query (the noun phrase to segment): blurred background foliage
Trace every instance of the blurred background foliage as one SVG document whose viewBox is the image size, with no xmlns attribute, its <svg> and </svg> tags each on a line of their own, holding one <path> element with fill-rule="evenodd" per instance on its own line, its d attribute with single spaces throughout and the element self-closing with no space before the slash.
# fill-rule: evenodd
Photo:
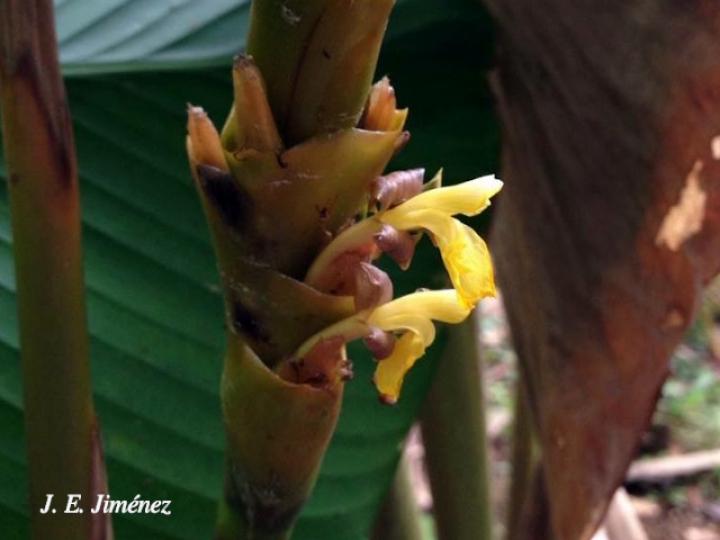
<svg viewBox="0 0 720 540">
<path fill-rule="evenodd" d="M 706 289 L 699 315 L 690 329 L 683 344 L 678 348 L 673 356 L 671 366 L 673 377 L 665 383 L 655 419 L 655 423 L 669 426 L 673 433 L 673 437 L 684 449 L 689 451 L 720 447 L 720 363 L 720 280 L 716 279 Z"/>
<path fill-rule="evenodd" d="M 205 224 L 189 174 L 184 147 L 186 103 L 203 105 L 216 123 L 222 124 L 231 102 L 230 57 L 242 49 L 250 2 L 239 0 L 56 0 L 58 30 L 79 156 L 95 401 L 103 430 L 111 494 L 115 498 L 172 499 L 173 516 L 115 515 L 116 538 L 193 539 L 210 535 L 221 485 L 224 440 L 218 401 L 218 384 L 224 340 L 221 297 Z M 488 15 L 472 0 L 398 0 L 377 75 L 390 74 L 401 105 L 410 107 L 409 128 L 414 137 L 392 168 L 425 166 L 430 173 L 443 166 L 449 183 L 496 171 L 500 137 L 485 76 L 492 60 L 492 35 Z M 304 511 L 294 538 L 313 540 L 331 535 L 336 540 L 364 539 L 391 479 L 405 438 L 427 391 L 443 343 L 440 339 L 411 375 L 401 401 L 394 409 L 381 406 L 370 383 L 373 363 L 360 347 L 350 349 L 357 377 L 347 386 L 344 410 L 314 495 Z M 0 484 L 0 531 L 4 540 L 27 538 L 26 474 L 12 248 L 5 183 L 0 184 Z M 397 293 L 444 282 L 437 255 L 425 244 L 410 272 L 403 274 Z"/>
</svg>

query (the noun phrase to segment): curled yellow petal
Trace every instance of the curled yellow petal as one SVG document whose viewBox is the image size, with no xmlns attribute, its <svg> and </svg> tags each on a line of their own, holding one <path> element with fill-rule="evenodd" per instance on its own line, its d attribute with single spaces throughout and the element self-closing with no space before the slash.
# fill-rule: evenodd
<svg viewBox="0 0 720 540">
<path fill-rule="evenodd" d="M 418 318 L 456 324 L 462 321 L 469 315 L 471 309 L 459 301 L 456 292 L 452 289 L 433 291 L 422 291 L 406 295 L 378 307 L 371 313 L 368 319 L 369 324 L 385 330 L 399 329 L 409 327 L 402 321 L 412 321 Z"/>
<path fill-rule="evenodd" d="M 483 298 L 495 295 L 494 270 L 487 245 L 471 227 L 454 220 L 454 234 L 450 240 L 439 240 L 438 245 L 445 266 L 458 295 L 466 306 L 472 307 Z"/>
<path fill-rule="evenodd" d="M 469 315 L 472 307 L 462 300 L 454 289 L 433 291 L 421 291 L 404 296 L 381 305 L 373 309 L 369 309 L 337 322 L 314 335 L 301 345 L 290 361 L 299 361 L 312 352 L 319 343 L 337 338 L 347 342 L 366 337 L 379 330 L 389 332 L 399 331 L 404 333 L 397 341 L 391 354 L 380 362 L 375 374 L 374 381 L 383 400 L 389 404 L 397 401 L 405 374 L 424 353 L 426 348 L 431 345 L 435 337 L 434 320 L 449 323 L 459 323 Z"/>
<path fill-rule="evenodd" d="M 463 214 L 469 216 L 477 215 L 490 205 L 490 198 L 499 192 L 503 185 L 501 181 L 490 175 L 451 186 L 428 190 L 415 196 L 398 206 L 384 213 L 382 220 L 389 222 L 394 219 L 394 214 L 403 214 L 426 209 L 433 209 L 446 215 Z"/>
<path fill-rule="evenodd" d="M 405 376 L 419 358 L 423 356 L 427 347 L 433 342 L 435 335 L 433 320 L 449 323 L 460 323 L 470 314 L 471 306 L 464 302 L 454 289 L 435 291 L 426 291 L 410 294 L 376 308 L 368 317 L 368 324 L 386 331 L 395 330 L 403 330 L 404 334 L 398 339 L 391 355 L 380 361 L 375 371 L 374 382 L 383 402 L 393 405 L 398 399 Z"/>
<path fill-rule="evenodd" d="M 422 228 L 431 231 L 441 253 L 444 264 L 458 295 L 467 306 L 472 306 L 482 299 L 495 294 L 494 275 L 492 263 L 487 245 L 474 230 L 457 220 L 434 209 L 428 209 L 392 215 L 389 224 L 397 228 L 406 229 Z"/>
<path fill-rule="evenodd" d="M 425 347 L 421 338 L 413 332 L 408 331 L 397 341 L 393 353 L 387 358 L 379 362 L 375 371 L 373 381 L 383 402 L 393 405 L 398 400 L 405 376 L 415 363 L 425 352 Z"/>
<path fill-rule="evenodd" d="M 474 215 L 480 212 L 490 204 L 490 198 L 502 188 L 502 183 L 491 175 L 453 186 L 426 191 L 391 209 L 377 216 L 382 222 L 401 230 L 424 229 L 431 232 L 438 246 L 452 282 L 463 303 L 471 307 L 484 297 L 495 295 L 494 275 L 491 258 L 486 244 L 471 228 L 450 216 L 454 214 Z"/>
<path fill-rule="evenodd" d="M 433 189 L 421 193 L 390 209 L 382 211 L 348 228 L 335 238 L 318 256 L 307 273 L 305 281 L 312 286 L 317 286 L 325 274 L 332 271 L 331 264 L 342 254 L 367 244 L 381 231 L 384 225 L 389 225 L 399 231 L 427 230 L 431 232 L 441 250 L 442 256 L 453 283 L 464 303 L 473 304 L 483 298 L 494 294 L 493 269 L 487 246 L 473 230 L 451 217 L 455 214 L 475 215 L 490 205 L 490 198 L 502 188 L 502 182 L 490 175 L 453 186 Z"/>
</svg>

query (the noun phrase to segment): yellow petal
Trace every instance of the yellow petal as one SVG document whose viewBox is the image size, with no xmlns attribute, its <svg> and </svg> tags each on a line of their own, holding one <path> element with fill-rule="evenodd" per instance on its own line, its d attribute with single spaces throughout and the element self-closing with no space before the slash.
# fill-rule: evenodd
<svg viewBox="0 0 720 540">
<path fill-rule="evenodd" d="M 416 292 L 399 298 L 378 307 L 369 315 L 368 324 L 387 330 L 407 327 L 411 325 L 400 324 L 404 321 L 412 321 L 419 317 L 430 320 L 435 320 L 450 323 L 458 323 L 465 319 L 470 313 L 470 308 L 459 301 L 456 291 L 452 289 Z"/>
<path fill-rule="evenodd" d="M 385 401 L 393 403 L 397 400 L 404 376 L 435 338 L 435 329 L 433 320 L 449 323 L 459 323 L 469 315 L 472 307 L 462 300 L 454 289 L 434 291 L 425 291 L 413 293 L 381 305 L 374 309 L 363 311 L 329 326 L 308 339 L 294 354 L 294 358 L 303 358 L 321 341 L 338 337 L 347 342 L 366 336 L 374 329 L 378 328 L 384 331 L 404 331 L 403 336 L 397 341 L 392 354 L 381 362 L 375 374 L 375 382 L 380 393 Z"/>
<path fill-rule="evenodd" d="M 502 188 L 502 182 L 490 175 L 453 186 L 432 189 L 419 194 L 391 209 L 383 211 L 348 228 L 335 238 L 320 254 L 313 263 L 306 276 L 305 281 L 312 286 L 317 286 L 333 261 L 341 255 L 371 241 L 373 236 L 382 229 L 382 224 L 390 225 L 399 230 L 406 231 L 421 229 L 430 230 L 439 242 L 446 237 L 448 245 L 451 238 L 455 236 L 459 225 L 450 217 L 454 214 L 476 215 L 488 206 L 490 198 Z M 431 182 L 440 182 L 440 172 Z M 468 244 L 478 244 L 474 237 Z"/>
<path fill-rule="evenodd" d="M 319 341 L 324 340 L 331 339 L 338 336 L 342 337 L 346 343 L 367 335 L 370 330 L 365 319 L 365 312 L 360 313 L 339 321 L 323 329 L 306 340 L 297 350 L 293 356 L 298 358 L 302 358 L 312 350 Z"/>
<path fill-rule="evenodd" d="M 492 263 L 487 245 L 472 228 L 449 216 L 434 210 L 420 210 L 391 216 L 392 220 L 389 224 L 399 229 L 411 229 L 422 228 L 431 231 L 440 250 L 444 263 L 454 287 L 465 305 L 471 307 L 481 299 L 495 294 L 494 275 Z"/>
<path fill-rule="evenodd" d="M 425 347 L 421 338 L 413 332 L 409 331 L 397 340 L 393 353 L 387 358 L 379 362 L 375 372 L 373 381 L 383 401 L 389 404 L 394 404 L 398 400 L 405 376 L 415 363 L 425 352 Z"/>
<path fill-rule="evenodd" d="M 375 327 L 385 331 L 412 331 L 418 335 L 426 347 L 431 345 L 434 340 L 436 335 L 435 327 L 431 319 L 420 315 L 415 315 L 411 313 L 404 313 L 393 317 L 387 317 L 382 319 L 382 325 Z"/>
<path fill-rule="evenodd" d="M 453 219 L 455 223 L 453 235 L 448 239 L 438 239 L 438 244 L 444 264 L 457 293 L 466 306 L 471 307 L 484 298 L 495 295 L 494 273 L 492 262 L 487 245 L 477 234 L 473 229 Z"/>
<path fill-rule="evenodd" d="M 399 230 L 410 231 L 420 229 L 425 229 L 431 231 L 435 237 L 442 236 L 449 236 L 453 234 L 452 227 L 453 218 L 448 214 L 432 209 L 424 209 L 414 210 L 410 212 L 404 211 L 398 213 L 397 209 L 403 209 L 406 203 L 404 203 L 377 216 L 381 222 L 392 226 Z"/>
<path fill-rule="evenodd" d="M 469 216 L 476 215 L 489 206 L 491 197 L 498 193 L 504 184 L 491 175 L 447 187 L 432 189 L 419 194 L 385 213 L 381 219 L 384 221 L 393 219 L 393 214 L 399 214 L 413 212 L 418 210 L 431 209 L 447 215 L 462 214 Z"/>
</svg>

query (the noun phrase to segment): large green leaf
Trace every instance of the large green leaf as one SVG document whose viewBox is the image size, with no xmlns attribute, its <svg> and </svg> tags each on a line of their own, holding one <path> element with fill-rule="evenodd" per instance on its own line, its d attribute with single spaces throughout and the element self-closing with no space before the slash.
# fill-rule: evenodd
<svg viewBox="0 0 720 540">
<path fill-rule="evenodd" d="M 96 403 L 103 428 L 111 493 L 116 498 L 147 497 L 173 500 L 173 516 L 114 515 L 117 539 L 193 539 L 210 537 L 221 483 L 224 440 L 217 397 L 223 345 L 222 305 L 205 224 L 184 157 L 185 103 L 203 104 L 217 123 L 223 121 L 231 99 L 230 66 L 220 68 L 178 72 L 94 76 L 67 81 L 79 152 L 89 310 Z M 417 18 L 395 17 L 401 36 L 388 42 L 380 70 L 393 76 L 401 105 L 410 105 L 413 140 L 395 166 L 446 167 L 446 178 L 458 180 L 494 170 L 498 140 L 484 74 L 488 60 L 487 20 L 469 3 L 464 17 L 432 18 L 444 4 L 439 0 L 425 2 L 429 10 Z M 361 348 L 351 348 L 357 378 L 348 385 L 340 425 L 326 459 L 314 497 L 304 511 L 295 537 L 301 540 L 358 540 L 365 538 L 379 502 L 390 481 L 403 440 L 427 389 L 441 341 L 410 376 L 400 403 L 395 409 L 381 406 L 369 381 L 374 366 Z M 14 281 L 5 184 L 0 190 L 0 480 L 0 535 L 4 540 L 27 537 L 26 480 Z M 420 286 L 441 286 L 445 277 L 436 254 L 426 241 L 411 271 L 402 275 L 398 293 Z M 77 35 L 102 37 L 94 25 L 105 19 L 109 32 L 120 13 L 171 2 L 129 2 L 60 0 L 58 6 L 69 11 L 76 4 L 109 11 Z M 66 40 L 72 29 L 59 11 L 60 33 Z M 172 2 L 189 10 L 199 2 Z M 138 57 L 129 47 L 123 54 L 134 62 Z M 172 51 L 198 51 L 173 45 Z M 92 18 L 77 7 L 79 17 Z"/>
<path fill-rule="evenodd" d="M 249 18 L 250 0 L 111 0 L 55 0 L 56 17 L 63 69 L 66 74 L 92 74 L 175 68 L 206 67 L 224 65 L 244 47 Z M 462 19 L 466 13 L 465 0 L 453 0 L 446 2 L 435 0 L 398 0 L 389 35 L 393 39 L 432 23 Z"/>
<path fill-rule="evenodd" d="M 61 49 L 61 57 L 66 73 L 94 73 L 167 67 L 212 65 L 225 61 L 243 47 L 249 12 L 249 0 L 215 0 L 209 1 L 181 0 L 55 0 L 56 18 Z"/>
</svg>

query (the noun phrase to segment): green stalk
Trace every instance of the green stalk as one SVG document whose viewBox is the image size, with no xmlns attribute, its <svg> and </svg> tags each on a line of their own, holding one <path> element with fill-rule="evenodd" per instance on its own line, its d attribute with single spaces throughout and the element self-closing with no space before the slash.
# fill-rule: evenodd
<svg viewBox="0 0 720 540">
<path fill-rule="evenodd" d="M 532 489 L 534 475 L 539 464 L 539 453 L 535 439 L 532 421 L 532 414 L 521 373 L 517 381 L 512 440 L 512 476 L 509 497 L 506 539 L 511 540 L 520 540 L 524 533 L 522 528 L 524 509 Z"/>
<path fill-rule="evenodd" d="M 421 513 L 414 496 L 413 487 L 411 483 L 409 465 L 407 458 L 404 454 L 398 465 L 395 477 L 389 491 L 376 519 L 372 536 L 373 540 L 419 540 L 422 536 L 422 530 L 420 525 Z"/>
<path fill-rule="evenodd" d="M 307 271 L 324 246 L 366 206 L 370 187 L 408 136 L 402 132 L 405 114 L 397 110 L 391 87 L 379 99 L 385 114 L 372 126 L 357 126 L 366 103 L 382 37 L 394 0 L 253 0 L 247 57 L 238 57 L 233 66 L 234 103 L 220 135 L 201 107 L 189 107 L 187 149 L 193 175 L 210 227 L 223 286 L 228 336 L 221 391 L 222 409 L 228 444 L 224 492 L 218 515 L 216 538 L 224 540 L 282 540 L 290 537 L 297 516 L 310 494 L 339 414 L 348 367 L 343 341 L 330 339 L 297 358 L 293 356 L 309 337 L 356 312 L 353 296 L 324 292 L 305 283 Z"/>
<path fill-rule="evenodd" d="M 67 493 L 79 494 L 86 509 L 93 503 L 94 493 L 104 492 L 104 473 L 91 391 L 82 262 L 78 186 L 73 134 L 58 62 L 52 3 L 48 0 L 5 0 L 0 8 L 0 98 L 4 146 L 9 176 L 8 186 L 12 220 L 19 317 L 29 481 L 31 536 L 36 539 L 86 540 L 109 537 L 109 520 L 105 521 L 102 514 L 72 514 L 62 512 Z M 48 494 L 55 494 L 57 513 L 39 514 Z"/>
<path fill-rule="evenodd" d="M 481 349 L 478 340 L 478 316 L 476 311 L 465 323 L 448 328 L 449 341 L 421 416 L 421 424 L 426 453 L 426 459 L 433 496 L 438 536 L 439 540 L 488 540 L 492 538 L 492 507 L 489 490 L 489 464 L 487 448 Z"/>
<path fill-rule="evenodd" d="M 264 76 L 275 120 L 288 145 L 302 141 L 320 133 L 328 133 L 356 125 L 368 95 L 389 15 L 396 0 L 289 0 L 282 2 L 271 0 L 254 0 L 246 51 L 253 57 Z"/>
<path fill-rule="evenodd" d="M 335 427 L 341 403 L 343 386 L 340 381 L 323 389 L 283 381 L 266 367 L 238 335 L 230 333 L 221 388 L 222 405 L 228 439 L 227 461 L 224 497 L 220 504 L 217 526 L 217 540 L 284 540 L 289 538 L 296 519 L 316 480 L 322 457 Z"/>
</svg>

